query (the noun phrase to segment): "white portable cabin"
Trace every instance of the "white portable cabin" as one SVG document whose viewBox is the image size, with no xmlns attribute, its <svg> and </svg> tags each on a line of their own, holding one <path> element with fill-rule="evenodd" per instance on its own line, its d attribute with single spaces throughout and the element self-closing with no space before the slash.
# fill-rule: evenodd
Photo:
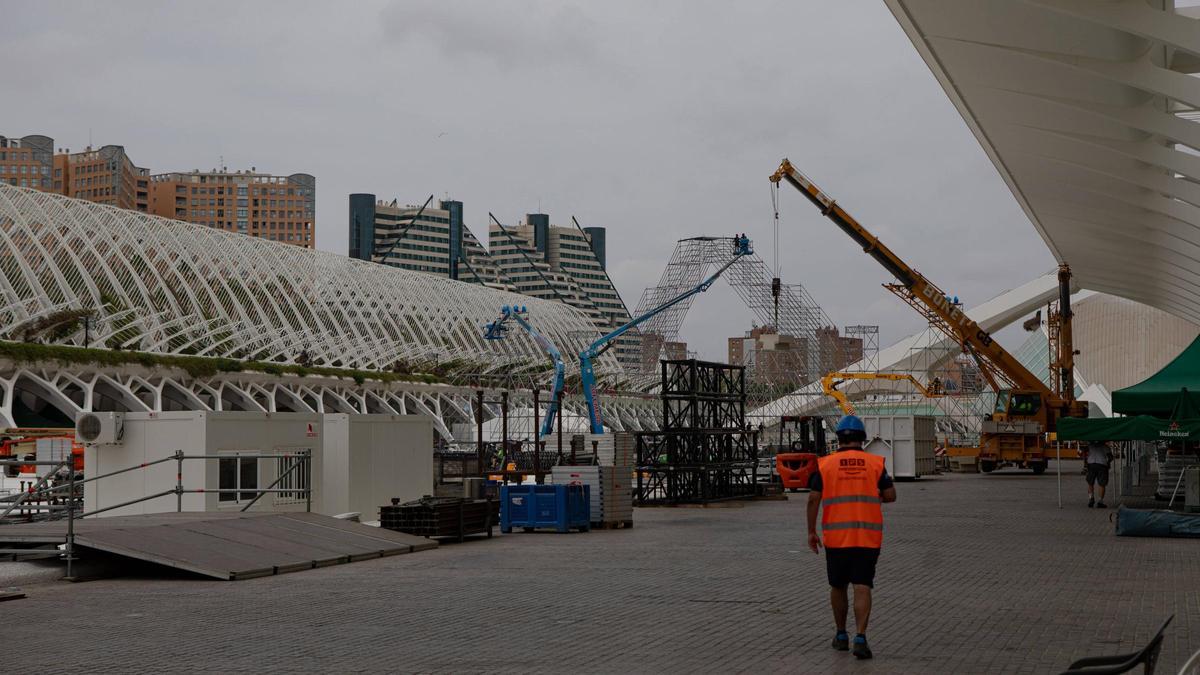
<svg viewBox="0 0 1200 675">
<path fill-rule="evenodd" d="M 914 478 L 935 473 L 935 439 L 936 435 L 934 418 L 930 416 L 896 416 L 862 415 L 868 438 L 863 446 L 865 451 L 885 458 L 888 472 L 896 478 Z"/>
<path fill-rule="evenodd" d="M 249 508 L 256 511 L 304 511 L 308 500 L 302 489 L 311 485 L 311 511 L 328 515 L 359 511 L 365 521 L 375 519 L 378 508 L 394 498 L 413 500 L 431 492 L 433 427 L 429 417 L 411 415 L 360 415 L 307 413 L 205 412 L 126 413 L 120 439 L 115 443 L 90 445 L 85 448 L 85 477 L 92 477 L 153 462 L 176 454 L 216 456 L 212 459 L 185 459 L 180 466 L 174 459 L 87 483 L 84 490 L 85 513 L 174 489 L 178 469 L 184 490 L 207 490 L 182 494 L 182 511 L 238 511 L 301 459 L 301 453 L 311 453 L 308 473 L 302 464 L 272 488 L 296 491 L 264 494 Z M 179 503 L 174 493 L 108 511 L 100 515 L 125 515 L 176 511 Z M 287 457 L 256 458 L 252 455 L 283 455 Z M 239 492 L 215 492 L 234 488 Z"/>
</svg>

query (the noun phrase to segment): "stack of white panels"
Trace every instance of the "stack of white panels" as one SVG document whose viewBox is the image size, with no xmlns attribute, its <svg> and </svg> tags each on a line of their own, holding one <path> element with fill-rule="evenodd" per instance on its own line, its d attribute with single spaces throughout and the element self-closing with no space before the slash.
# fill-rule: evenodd
<svg viewBox="0 0 1200 675">
<path fill-rule="evenodd" d="M 589 486 L 591 517 L 591 521 L 595 523 L 632 522 L 632 493 L 633 471 L 632 467 L 591 466 L 555 466 L 552 471 L 551 479 L 554 484 L 568 484 L 577 483 Z"/>
</svg>

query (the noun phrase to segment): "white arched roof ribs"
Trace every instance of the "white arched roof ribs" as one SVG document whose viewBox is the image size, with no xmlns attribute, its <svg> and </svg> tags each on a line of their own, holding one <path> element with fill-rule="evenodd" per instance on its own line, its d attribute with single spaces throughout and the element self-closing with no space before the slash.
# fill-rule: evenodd
<svg viewBox="0 0 1200 675">
<path fill-rule="evenodd" d="M 481 371 L 545 358 L 529 336 L 516 331 L 503 341 L 484 341 L 481 330 L 505 303 L 528 305 L 532 323 L 563 351 L 569 369 L 578 370 L 572 355 L 600 334 L 584 312 L 567 305 L 269 241 L 32 190 L 0 185 L 0 242 L 8 253 L 0 269 L 1 332 L 20 323 L 62 309 L 96 308 L 101 297 L 110 296 L 115 303 L 99 307 L 96 334 L 121 335 L 126 346 L 157 352 L 239 358 L 260 357 L 293 364 L 304 350 L 311 364 L 360 369 L 386 369 L 399 360 L 412 362 L 465 360 Z M 606 353 L 596 365 L 600 376 L 623 375 L 615 356 Z M 82 341 L 81 333 L 66 339 L 71 345 Z"/>
</svg>

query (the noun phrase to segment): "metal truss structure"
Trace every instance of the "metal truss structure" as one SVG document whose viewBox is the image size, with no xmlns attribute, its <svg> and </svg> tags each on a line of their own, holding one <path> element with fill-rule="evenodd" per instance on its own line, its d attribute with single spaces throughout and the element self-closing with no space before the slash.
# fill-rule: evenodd
<svg viewBox="0 0 1200 675">
<path fill-rule="evenodd" d="M 778 318 L 771 290 L 772 274 L 759 254 L 744 255 L 724 273 L 723 278 L 754 314 L 760 324 L 775 326 L 779 332 L 804 339 L 808 346 L 816 345 L 816 349 L 807 349 L 807 371 L 800 380 L 807 382 L 817 379 L 838 360 L 836 340 L 821 339 L 821 331 L 835 325 L 804 288 L 798 285 L 782 285 L 778 306 Z M 728 237 L 698 237 L 679 240 L 657 286 L 647 289 L 640 298 L 635 316 L 661 304 L 700 283 L 711 268 L 723 265 L 733 258 L 734 252 Z M 641 326 L 641 332 L 659 335 L 666 341 L 677 340 L 683 322 L 695 298 L 684 301 L 653 318 Z"/>
<path fill-rule="evenodd" d="M 845 371 L 851 367 L 860 372 L 873 372 L 878 369 L 879 339 L 879 325 L 851 325 L 844 327 L 842 335 L 848 338 L 858 340 L 862 347 L 862 356 L 861 360 L 848 366 Z"/>
<path fill-rule="evenodd" d="M 662 431 L 636 433 L 637 462 L 635 502 L 642 505 L 704 502 L 753 496 L 757 488 L 757 432 L 747 427 L 745 416 L 746 404 L 745 371 L 744 367 L 693 360 L 671 360 L 661 364 Z"/>
<path fill-rule="evenodd" d="M 298 412 L 369 414 L 423 414 L 433 419 L 436 436 L 447 446 L 474 444 L 476 390 L 464 387 L 401 382 L 383 383 L 368 380 L 358 384 L 350 378 L 275 376 L 264 373 L 230 373 L 197 379 L 180 370 L 154 367 L 47 363 L 19 364 L 0 358 L 0 427 L 18 426 L 18 408 L 50 420 L 73 420 L 79 413 L 98 411 L 153 412 L 188 410 L 209 411 Z M 616 431 L 656 430 L 661 412 L 659 399 L 613 396 L 605 400 L 606 423 Z M 509 391 L 508 438 L 531 440 L 534 436 L 532 391 Z M 501 412 L 498 391 L 485 394 L 483 441 L 499 441 Z M 581 396 L 564 398 L 564 419 L 568 420 L 567 433 L 582 433 L 587 421 L 586 405 Z M 572 428 L 570 420 L 578 420 L 579 432 Z M 543 397 L 540 415 L 545 415 Z"/>
<path fill-rule="evenodd" d="M 85 345 L 163 354 L 189 355 L 368 370 L 415 370 L 452 364 L 469 372 L 551 372 L 539 346 L 522 334 L 505 341 L 484 341 L 481 328 L 502 305 L 513 302 L 512 294 L 479 286 L 42 192 L 0 185 L 0 339 L 28 339 L 30 330 L 43 330 L 35 339 L 70 345 Z M 562 351 L 578 352 L 600 335 L 586 314 L 565 304 L 521 296 L 536 324 Z M 595 363 L 600 376 L 621 375 L 621 367 L 611 353 Z"/>
</svg>

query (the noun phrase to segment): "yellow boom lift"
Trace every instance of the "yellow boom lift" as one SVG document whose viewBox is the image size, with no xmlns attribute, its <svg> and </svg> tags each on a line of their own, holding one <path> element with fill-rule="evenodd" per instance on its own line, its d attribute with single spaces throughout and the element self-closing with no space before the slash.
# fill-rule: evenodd
<svg viewBox="0 0 1200 675">
<path fill-rule="evenodd" d="M 867 372 L 832 372 L 825 375 L 821 381 L 823 392 L 835 400 L 844 414 L 857 414 L 846 394 L 837 388 L 844 382 L 850 380 L 867 380 L 906 381 L 910 382 L 916 391 L 926 398 L 934 398 L 942 395 L 940 387 L 936 380 L 927 388 L 910 374 L 902 373 Z"/>
<path fill-rule="evenodd" d="M 980 470 L 987 473 L 1005 464 L 1028 468 L 1039 474 L 1045 471 L 1052 452 L 1046 442 L 1046 434 L 1055 430 L 1057 421 L 1062 417 L 1086 417 L 1086 404 L 1074 399 L 1073 358 L 1070 300 L 1070 269 L 1065 263 L 1059 266 L 1059 305 L 1050 312 L 1052 344 L 1051 364 L 1053 389 L 1027 369 L 973 320 L 938 287 L 902 260 L 786 159 L 769 179 L 776 184 L 786 180 L 896 278 L 897 282 L 884 286 L 923 315 L 931 325 L 959 344 L 977 363 L 984 378 L 997 393 L 994 411 L 983 419 L 977 458 Z"/>
</svg>

